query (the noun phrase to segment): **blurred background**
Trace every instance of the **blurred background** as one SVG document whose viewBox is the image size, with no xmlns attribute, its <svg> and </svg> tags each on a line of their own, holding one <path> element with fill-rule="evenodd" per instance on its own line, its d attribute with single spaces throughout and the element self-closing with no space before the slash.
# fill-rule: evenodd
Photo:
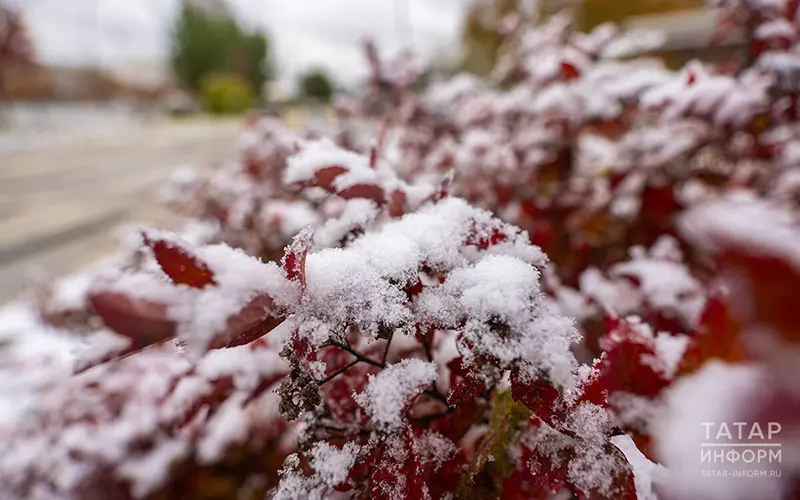
<svg viewBox="0 0 800 500">
<path fill-rule="evenodd" d="M 735 36 L 709 49 L 714 19 L 701 0 L 543 0 L 535 4 L 526 0 L 177 0 L 0 0 L 0 303 L 13 297 L 25 284 L 43 270 L 54 275 L 69 273 L 113 251 L 119 226 L 135 221 L 170 228 L 170 215 L 158 205 L 158 191 L 173 171 L 187 164 L 216 165 L 233 157 L 238 134 L 246 120 L 265 115 L 278 116 L 291 126 L 324 125 L 335 119 L 329 105 L 332 94 L 354 92 L 368 73 L 360 47 L 365 38 L 373 38 L 382 52 L 393 53 L 409 46 L 421 57 L 430 75 L 467 71 L 482 74 L 492 68 L 501 37 L 487 26 L 517 9 L 538 9 L 543 19 L 563 9 L 572 9 L 584 29 L 612 20 L 628 30 L 658 30 L 662 44 L 652 53 L 674 67 L 692 58 L 716 59 L 737 48 Z"/>
</svg>

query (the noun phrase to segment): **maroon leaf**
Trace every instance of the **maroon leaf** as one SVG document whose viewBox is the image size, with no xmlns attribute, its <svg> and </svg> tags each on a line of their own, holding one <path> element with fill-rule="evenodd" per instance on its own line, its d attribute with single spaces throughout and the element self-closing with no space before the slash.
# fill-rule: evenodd
<svg viewBox="0 0 800 500">
<path fill-rule="evenodd" d="M 454 173 L 455 171 L 451 169 L 451 170 L 447 172 L 440 182 L 439 187 L 437 191 L 434 195 L 434 201 L 439 201 L 449 196 L 454 178 Z"/>
<path fill-rule="evenodd" d="M 228 319 L 225 330 L 215 334 L 207 349 L 218 349 L 238 346 L 247 344 L 267 334 L 284 321 L 282 317 L 273 316 L 274 303 L 271 297 L 265 293 L 255 297 L 238 313 Z"/>
<path fill-rule="evenodd" d="M 360 198 L 373 200 L 380 205 L 384 204 L 386 200 L 385 194 L 383 190 L 380 186 L 367 184 L 358 184 L 349 187 L 339 192 L 338 195 L 345 199 L 349 199 Z"/>
<path fill-rule="evenodd" d="M 561 61 L 561 71 L 564 78 L 567 81 L 576 79 L 580 77 L 581 73 L 575 64 L 567 61 Z"/>
<path fill-rule="evenodd" d="M 524 446 L 520 446 L 522 450 L 518 466 L 514 471 L 505 481 L 502 489 L 501 500 L 519 500 L 550 499 L 567 489 L 567 474 L 568 460 L 561 460 L 557 466 L 549 458 L 535 450 L 531 450 Z M 573 457 L 573 451 L 569 449 L 569 458 Z"/>
<path fill-rule="evenodd" d="M 473 370 L 464 370 L 461 356 L 448 363 L 448 368 L 450 369 L 451 389 L 448 399 L 449 405 L 455 405 L 476 399 L 486 388 L 484 380 Z"/>
<path fill-rule="evenodd" d="M 102 320 L 105 326 L 117 333 L 132 340 L 131 349 L 138 350 L 148 346 L 174 337 L 176 333 L 176 323 L 167 315 L 167 307 L 163 304 L 138 298 L 134 298 L 118 292 L 100 291 L 89 294 L 88 300 L 93 310 Z"/>
<path fill-rule="evenodd" d="M 562 401 L 560 391 L 548 381 L 542 378 L 539 378 L 532 382 L 523 380 L 518 367 L 511 371 L 511 380 L 512 396 L 515 401 L 521 402 L 538 417 L 553 427 L 557 427 L 558 423 L 555 419 L 560 413 Z"/>
<path fill-rule="evenodd" d="M 597 383 L 609 393 L 617 391 L 622 391 L 644 396 L 657 396 L 670 382 L 665 373 L 654 366 L 654 362 L 657 358 L 653 339 L 645 335 L 635 328 L 627 321 L 608 314 L 606 320 L 607 330 L 606 334 L 601 340 L 601 346 L 605 352 L 599 367 L 599 379 Z"/>
<path fill-rule="evenodd" d="M 348 170 L 341 166 L 330 166 L 318 170 L 315 174 L 313 185 L 323 188 L 329 191 L 333 191 L 333 183 L 336 177 L 346 172 Z"/>
<path fill-rule="evenodd" d="M 299 280 L 303 289 L 306 287 L 305 264 L 307 256 L 310 251 L 313 244 L 313 232 L 308 228 L 302 231 L 295 236 L 292 242 L 286 249 L 281 264 L 286 275 L 289 280 Z"/>
<path fill-rule="evenodd" d="M 208 345 L 208 349 L 222 349 L 228 347 L 234 347 L 247 344 L 269 333 L 283 322 L 283 318 L 272 315 L 274 303 L 269 295 L 263 294 L 255 297 L 238 313 L 229 318 L 225 330 L 216 334 Z"/>
<path fill-rule="evenodd" d="M 163 271 L 175 284 L 181 284 L 196 288 L 203 288 L 209 285 L 215 285 L 214 274 L 208 266 L 187 250 L 172 242 L 161 239 L 152 239 L 143 233 L 144 243 L 151 248 L 156 260 Z"/>
<path fill-rule="evenodd" d="M 402 436 L 396 436 L 384 443 L 378 456 L 373 470 L 371 474 L 371 498 L 375 500 L 414 500 L 426 498 L 427 489 L 425 482 L 420 458 L 413 445 L 414 437 L 411 429 L 407 427 Z M 401 463 L 397 458 L 402 456 L 406 457 Z"/>
<path fill-rule="evenodd" d="M 392 195 L 389 201 L 388 208 L 388 212 L 391 217 L 399 217 L 403 215 L 406 211 L 407 196 L 404 191 L 397 189 Z"/>
<path fill-rule="evenodd" d="M 679 370 L 680 374 L 690 373 L 698 369 L 708 360 L 715 358 L 730 362 L 738 362 L 746 359 L 741 334 L 741 325 L 738 319 L 734 317 L 728 305 L 718 296 L 712 296 L 709 300 L 699 322 L 698 330 L 693 337 L 682 359 Z"/>
</svg>

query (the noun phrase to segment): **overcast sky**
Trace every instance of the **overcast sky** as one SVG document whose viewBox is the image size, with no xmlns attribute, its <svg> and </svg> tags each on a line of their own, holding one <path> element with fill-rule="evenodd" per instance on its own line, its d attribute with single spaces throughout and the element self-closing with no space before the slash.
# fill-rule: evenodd
<svg viewBox="0 0 800 500">
<path fill-rule="evenodd" d="M 266 29 L 270 34 L 281 80 L 287 85 L 294 82 L 298 73 L 311 66 L 321 66 L 327 69 L 343 84 L 353 84 L 365 73 L 359 42 L 366 36 L 373 36 L 386 52 L 396 51 L 399 46 L 411 44 L 426 57 L 457 50 L 458 33 L 466 0 L 229 0 L 238 16 L 249 25 Z M 167 50 L 170 24 L 179 0 L 15 0 L 24 13 L 41 60 L 47 63 L 73 65 L 96 64 L 115 64 L 120 61 L 138 62 L 164 59 Z"/>
</svg>

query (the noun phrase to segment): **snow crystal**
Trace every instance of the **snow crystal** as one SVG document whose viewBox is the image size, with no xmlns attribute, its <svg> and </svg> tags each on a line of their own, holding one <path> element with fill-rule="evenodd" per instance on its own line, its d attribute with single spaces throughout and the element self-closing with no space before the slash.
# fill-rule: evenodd
<svg viewBox="0 0 800 500">
<path fill-rule="evenodd" d="M 421 266 L 426 265 L 435 270 L 448 270 L 462 266 L 486 253 L 463 245 L 474 231 L 480 233 L 480 227 L 494 227 L 499 224 L 489 213 L 472 208 L 465 201 L 455 198 L 448 198 L 434 205 L 424 207 L 417 212 L 409 214 L 359 238 L 343 249 L 328 249 L 309 255 L 306 262 L 307 292 L 302 313 L 307 316 L 313 315 L 324 319 L 332 325 L 358 324 L 368 333 L 375 334 L 379 328 L 397 326 L 407 323 L 411 317 L 403 287 L 416 283 Z M 514 253 L 538 264 L 545 262 L 541 250 L 528 244 L 525 233 L 507 234 L 512 230 L 501 224 L 507 235 L 506 242 L 489 251 Z"/>
<path fill-rule="evenodd" d="M 407 298 L 402 290 L 394 286 L 375 269 L 365 263 L 364 256 L 357 252 L 339 249 L 327 249 L 308 256 L 306 263 L 306 277 L 308 289 L 304 304 L 304 311 L 325 319 L 332 325 L 358 324 L 375 334 L 380 325 L 392 326 L 402 324 L 410 319 L 410 312 L 405 305 Z M 386 251 L 385 257 L 393 257 L 396 262 L 399 255 Z"/>
<path fill-rule="evenodd" d="M 371 376 L 365 391 L 355 396 L 357 403 L 363 407 L 371 417 L 372 421 L 379 429 L 392 430 L 400 428 L 403 424 L 403 412 L 420 393 L 436 380 L 437 372 L 435 364 L 416 359 L 405 359 L 399 363 L 391 365 L 375 376 Z"/>
<path fill-rule="evenodd" d="M 432 463 L 434 472 L 438 470 L 442 465 L 445 462 L 456 456 L 458 452 L 458 448 L 451 440 L 435 431 L 428 430 L 421 436 L 415 439 L 414 446 L 415 451 L 419 457 L 422 465 Z"/>
<path fill-rule="evenodd" d="M 569 384 L 576 363 L 569 350 L 571 343 L 577 340 L 577 332 L 571 320 L 557 315 L 548 310 L 541 299 L 538 270 L 511 256 L 488 255 L 472 267 L 452 271 L 443 285 L 424 290 L 417 299 L 421 315 L 428 321 L 448 327 L 456 327 L 461 318 L 467 318 L 463 331 L 465 341 L 473 347 L 469 350 L 493 357 L 506 367 L 519 360 L 523 360 L 535 369 L 545 370 L 556 384 Z"/>
<path fill-rule="evenodd" d="M 327 220 L 323 226 L 315 230 L 314 237 L 315 243 L 319 248 L 333 247 L 338 246 L 346 236 L 352 232 L 366 227 L 376 219 L 378 214 L 378 207 L 373 201 L 360 198 L 348 200 L 341 214 L 337 217 Z"/>
<path fill-rule="evenodd" d="M 341 483 L 347 479 L 350 469 L 354 466 L 358 452 L 360 448 L 357 444 L 351 442 L 345 444 L 343 448 L 336 448 L 324 442 L 316 444 L 310 452 L 310 465 L 315 471 L 316 475 L 326 485 L 332 487 Z"/>
</svg>

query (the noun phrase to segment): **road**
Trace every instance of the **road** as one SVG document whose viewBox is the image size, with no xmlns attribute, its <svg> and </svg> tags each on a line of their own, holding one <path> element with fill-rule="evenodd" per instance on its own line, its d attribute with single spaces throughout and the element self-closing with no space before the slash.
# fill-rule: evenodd
<svg viewBox="0 0 800 500">
<path fill-rule="evenodd" d="M 177 167 L 193 164 L 214 165 L 232 158 L 235 152 L 235 140 L 241 125 L 235 121 L 208 121 L 165 123 L 114 133 L 0 155 L 0 303 L 12 298 L 29 282 L 32 271 L 39 269 L 55 276 L 73 272 L 113 252 L 117 242 L 118 227 L 132 223 L 146 223 L 162 227 L 174 225 L 175 221 L 157 202 L 158 190 Z"/>
</svg>

